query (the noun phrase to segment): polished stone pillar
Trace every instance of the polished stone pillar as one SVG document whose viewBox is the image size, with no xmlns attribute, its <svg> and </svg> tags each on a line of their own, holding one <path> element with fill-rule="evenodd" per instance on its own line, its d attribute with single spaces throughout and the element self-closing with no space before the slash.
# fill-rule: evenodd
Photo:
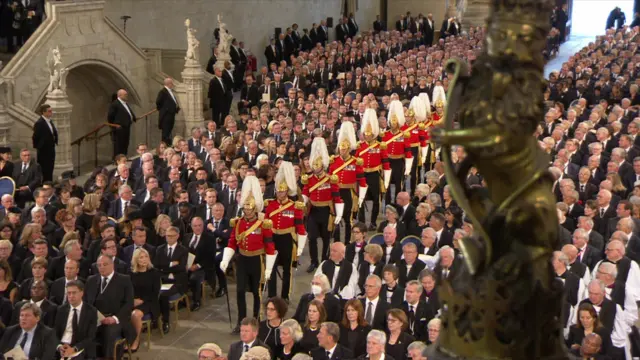
<svg viewBox="0 0 640 360">
<path fill-rule="evenodd" d="M 74 140 L 71 137 L 71 115 L 73 106 L 69 102 L 66 92 L 62 90 L 58 89 L 48 93 L 46 99 L 46 104 L 50 105 L 53 111 L 52 120 L 58 131 L 58 145 L 56 148 L 56 159 L 54 169 L 54 179 L 58 177 L 62 172 L 69 170 L 73 170 L 73 158 L 71 142 Z"/>
</svg>

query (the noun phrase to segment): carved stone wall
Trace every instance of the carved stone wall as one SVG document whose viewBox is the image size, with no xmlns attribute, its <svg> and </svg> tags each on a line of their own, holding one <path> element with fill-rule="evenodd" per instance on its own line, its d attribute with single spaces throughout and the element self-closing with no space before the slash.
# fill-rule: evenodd
<svg viewBox="0 0 640 360">
<path fill-rule="evenodd" d="M 0 78 L 11 81 L 7 101 L 12 127 L 12 144 L 14 148 L 30 147 L 31 128 L 38 116 L 34 113 L 38 106 L 46 101 L 45 97 L 49 78 L 45 60 L 50 49 L 59 45 L 64 64 L 69 68 L 68 85 L 69 99 L 74 108 L 70 116 L 71 139 L 79 137 L 106 120 L 106 110 L 114 93 L 121 87 L 129 92 L 129 101 L 135 113 L 140 115 L 152 107 L 155 97 L 148 93 L 147 55 L 129 39 L 104 14 L 105 0 L 91 0 L 81 2 L 47 2 L 48 17 L 18 53 L 0 73 Z M 136 123 L 132 129 L 131 145 L 144 139 L 144 124 Z M 99 151 L 99 158 L 111 158 L 109 138 Z M 83 154 L 94 156 L 83 148 Z M 67 156 L 57 156 L 57 160 L 68 158 Z"/>
</svg>

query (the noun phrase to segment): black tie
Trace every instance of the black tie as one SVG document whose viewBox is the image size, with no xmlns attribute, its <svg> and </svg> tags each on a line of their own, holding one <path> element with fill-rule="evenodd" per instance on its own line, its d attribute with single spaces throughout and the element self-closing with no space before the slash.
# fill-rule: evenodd
<svg viewBox="0 0 640 360">
<path fill-rule="evenodd" d="M 409 323 L 411 331 L 413 332 L 415 320 L 415 316 L 414 307 L 413 305 L 409 305 Z"/>
<path fill-rule="evenodd" d="M 28 339 L 28 334 L 29 333 L 25 332 L 20 343 L 20 347 L 24 350 L 25 347 Z"/>
<path fill-rule="evenodd" d="M 249 345 L 245 344 L 244 347 L 244 351 L 245 353 L 249 351 Z"/>
<path fill-rule="evenodd" d="M 171 247 L 169 247 L 168 255 L 168 259 L 171 260 L 172 256 L 173 248 Z"/>
<path fill-rule="evenodd" d="M 72 323 L 72 344 L 76 344 L 76 337 L 78 333 L 79 335 L 78 322 L 78 316 L 77 309 L 75 308 L 73 308 Z"/>
<path fill-rule="evenodd" d="M 108 284 L 108 279 L 107 277 L 103 277 L 101 287 L 101 293 L 104 292 Z"/>
<path fill-rule="evenodd" d="M 604 216 L 605 211 L 602 207 L 600 210 L 600 217 L 603 218 Z"/>
<path fill-rule="evenodd" d="M 27 167 L 26 163 L 23 163 L 21 174 L 25 172 L 26 172 Z"/>
<path fill-rule="evenodd" d="M 585 192 L 585 185 L 580 185 L 580 192 Z"/>
<path fill-rule="evenodd" d="M 219 224 L 219 221 L 215 220 L 217 221 L 214 221 L 214 228 L 217 229 Z"/>
<path fill-rule="evenodd" d="M 330 351 L 326 351 L 326 354 L 327 358 L 331 359 L 329 358 L 331 358 L 331 354 Z"/>
<path fill-rule="evenodd" d="M 368 307 L 365 315 L 365 319 L 367 322 L 367 323 L 371 325 L 373 320 L 373 303 L 371 302 L 369 302 L 369 306 Z"/>
<path fill-rule="evenodd" d="M 235 190 L 232 190 L 230 193 L 229 203 L 231 204 L 234 201 L 235 197 Z"/>
</svg>

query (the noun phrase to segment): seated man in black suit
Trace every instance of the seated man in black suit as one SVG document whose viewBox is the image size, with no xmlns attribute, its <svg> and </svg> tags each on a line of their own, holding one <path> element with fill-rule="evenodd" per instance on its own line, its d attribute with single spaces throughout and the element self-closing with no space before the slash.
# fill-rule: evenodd
<svg viewBox="0 0 640 360">
<path fill-rule="evenodd" d="M 432 213 L 429 222 L 429 226 L 434 229 L 436 233 L 436 237 L 435 244 L 438 249 L 442 248 L 444 246 L 453 246 L 453 234 L 443 229 L 446 222 L 444 215 L 439 213 Z"/>
<path fill-rule="evenodd" d="M 414 243 L 408 242 L 403 247 L 403 255 L 404 259 L 399 262 L 397 266 L 399 270 L 399 285 L 406 288 L 406 283 L 411 280 L 415 280 L 418 278 L 418 274 L 425 268 L 426 264 L 418 259 L 417 247 Z"/>
<path fill-rule="evenodd" d="M 44 325 L 51 327 L 54 325 L 57 308 L 57 305 L 47 299 L 48 289 L 44 281 L 37 281 L 32 284 L 31 289 L 31 300 L 22 300 L 15 305 L 11 324 L 14 325 L 19 322 L 20 311 L 18 310 L 26 303 L 31 303 L 37 305 L 41 311 L 40 322 Z"/>
<path fill-rule="evenodd" d="M 133 301 L 134 297 L 133 286 L 129 276 L 120 274 L 114 271 L 114 263 L 112 257 L 101 255 L 97 261 L 99 273 L 88 278 L 84 298 L 85 302 L 93 306 L 104 315 L 98 330 L 96 341 L 102 346 L 102 356 L 106 358 L 113 357 L 114 344 L 124 333 L 130 345 L 135 337 L 135 333 L 131 327 L 130 320 L 131 313 L 133 309 Z"/>
<path fill-rule="evenodd" d="M 58 343 L 54 330 L 44 325 L 40 324 L 41 310 L 37 305 L 30 303 L 26 303 L 20 308 L 19 315 L 20 320 L 18 324 L 8 327 L 0 340 L 0 354 L 3 354 L 16 347 L 22 348 L 25 354 L 29 359 L 54 360 L 56 355 L 56 347 Z"/>
<path fill-rule="evenodd" d="M 178 228 L 172 226 L 166 230 L 165 235 L 167 243 L 156 248 L 156 253 L 153 262 L 156 269 L 162 273 L 162 284 L 174 284 L 171 288 L 160 293 L 160 308 L 163 320 L 163 333 L 169 333 L 169 323 L 170 315 L 169 298 L 173 295 L 186 293 L 188 286 L 188 275 L 186 269 L 189 251 L 185 247 L 178 243 L 180 235 Z"/>
<path fill-rule="evenodd" d="M 212 234 L 216 244 L 216 248 L 215 263 L 220 263 L 222 260 L 224 248 L 227 246 L 231 232 L 229 220 L 223 217 L 225 209 L 224 205 L 220 203 L 216 203 L 213 207 L 213 215 L 206 224 L 207 231 Z M 216 273 L 219 284 L 218 289 L 215 294 L 216 297 L 223 297 L 227 290 L 226 274 L 216 265 Z"/>
<path fill-rule="evenodd" d="M 456 256 L 453 248 L 448 246 L 440 248 L 440 259 L 439 263 L 435 266 L 434 271 L 437 277 L 436 282 L 441 285 L 443 279 L 449 279 L 449 281 L 453 281 L 459 272 L 462 265 L 460 259 Z"/>
<path fill-rule="evenodd" d="M 271 351 L 268 345 L 258 338 L 259 323 L 257 319 L 248 317 L 243 319 L 240 324 L 240 340 L 230 345 L 227 358 L 229 360 L 239 360 L 242 355 L 252 347 L 261 346 Z"/>
<path fill-rule="evenodd" d="M 365 283 L 365 298 L 361 299 L 365 313 L 365 320 L 372 328 L 380 330 L 386 330 L 387 310 L 391 308 L 390 304 L 384 299 L 380 298 L 380 292 L 382 285 L 381 279 L 376 275 L 369 275 Z"/>
<path fill-rule="evenodd" d="M 430 320 L 435 317 L 434 309 L 421 299 L 423 288 L 419 281 L 415 280 L 411 280 L 406 284 L 405 295 L 406 300 L 402 305 L 402 309 L 407 316 L 409 322 L 409 326 L 406 331 L 420 341 L 426 341 L 428 337 L 428 330 L 427 326 Z"/>
<path fill-rule="evenodd" d="M 77 261 L 73 260 L 67 260 L 64 265 L 64 276 L 59 278 L 52 283 L 50 293 L 49 299 L 54 303 L 60 305 L 64 304 L 66 301 L 66 286 L 72 281 L 81 281 L 84 283 L 85 279 L 78 277 L 79 271 L 79 266 Z"/>
<path fill-rule="evenodd" d="M 319 347 L 312 350 L 311 355 L 314 360 L 344 360 L 353 358 L 353 354 L 352 350 L 337 343 L 340 338 L 340 328 L 336 323 L 330 322 L 325 322 L 320 325 L 320 330 L 317 336 Z"/>
<path fill-rule="evenodd" d="M 97 310 L 89 304 L 83 302 L 84 290 L 84 284 L 80 281 L 73 280 L 67 283 L 66 290 L 66 298 L 68 302 L 58 307 L 54 328 L 57 338 L 60 339 L 60 344 L 56 347 L 61 357 L 68 357 L 79 351 L 83 352 L 73 359 L 79 360 L 84 359 L 92 359 L 96 357 L 96 351 L 94 341 L 97 329 Z"/>
<path fill-rule="evenodd" d="M 187 247 L 188 251 L 195 256 L 193 263 L 189 269 L 189 282 L 190 288 L 193 294 L 192 307 L 192 311 L 197 311 L 200 307 L 200 303 L 202 296 L 202 283 L 206 280 L 215 292 L 215 252 L 216 246 L 215 241 L 211 235 L 204 231 L 204 221 L 199 217 L 194 217 L 191 222 L 192 233 L 187 233 L 183 239 L 183 246 Z"/>
<path fill-rule="evenodd" d="M 82 257 L 83 250 L 79 240 L 68 240 L 64 247 L 64 253 L 65 255 L 52 259 L 48 271 L 48 278 L 53 281 L 60 278 L 64 277 L 66 263 L 70 261 L 75 261 L 79 266 L 79 276 L 85 279 L 88 275 L 89 269 L 89 264 L 87 260 Z"/>
<path fill-rule="evenodd" d="M 116 238 L 113 236 L 109 236 L 100 241 L 100 256 L 108 256 L 113 259 L 115 271 L 121 274 L 125 275 L 129 274 L 130 266 L 128 265 L 122 260 L 117 257 L 118 250 L 118 246 L 116 242 Z M 92 264 L 90 272 L 91 275 L 95 275 L 99 273 L 98 266 L 97 262 Z"/>
</svg>

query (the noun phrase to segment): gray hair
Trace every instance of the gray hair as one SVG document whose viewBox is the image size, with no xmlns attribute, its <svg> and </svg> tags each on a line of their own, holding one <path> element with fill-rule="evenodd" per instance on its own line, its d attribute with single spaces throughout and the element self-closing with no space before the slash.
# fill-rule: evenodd
<svg viewBox="0 0 640 360">
<path fill-rule="evenodd" d="M 442 201 L 440 195 L 436 193 L 430 193 L 428 196 L 428 200 L 436 206 L 440 206 L 442 205 Z"/>
<path fill-rule="evenodd" d="M 124 191 L 128 190 L 132 190 L 130 186 L 125 184 L 123 185 L 121 185 L 118 190 L 118 195 L 121 196 Z"/>
<path fill-rule="evenodd" d="M 434 170 L 429 170 L 425 175 L 426 179 L 429 180 L 433 180 L 437 182 L 440 176 L 438 172 Z"/>
<path fill-rule="evenodd" d="M 411 242 L 408 242 L 402 246 L 403 249 L 408 248 L 406 249 L 410 249 L 412 248 L 416 250 L 417 252 L 417 247 L 415 243 Z"/>
<path fill-rule="evenodd" d="M 427 346 L 424 342 L 420 341 L 415 341 L 410 344 L 409 345 L 407 349 L 409 351 L 414 350 L 418 350 L 421 354 L 427 347 Z"/>
<path fill-rule="evenodd" d="M 367 276 L 366 280 L 373 279 L 375 280 L 376 284 L 376 285 L 379 289 L 382 285 L 382 281 L 381 278 L 377 275 L 373 274 Z"/>
<path fill-rule="evenodd" d="M 289 330 L 289 332 L 296 343 L 300 341 L 301 340 L 303 336 L 303 332 L 301 327 L 299 323 L 294 319 L 286 319 L 280 326 L 280 330 L 281 332 L 283 328 Z"/>
<path fill-rule="evenodd" d="M 326 331 L 329 336 L 331 336 L 336 343 L 340 340 L 340 329 L 338 325 L 336 323 L 332 322 L 325 322 L 321 324 L 321 328 L 325 328 Z"/>
<path fill-rule="evenodd" d="M 371 330 L 368 334 L 367 336 L 367 340 L 372 340 L 378 342 L 380 346 L 381 344 L 383 347 L 386 343 L 387 338 L 385 333 L 379 330 Z"/>
<path fill-rule="evenodd" d="M 314 359 L 310 356 L 304 353 L 297 353 L 297 354 L 293 356 L 292 360 L 312 360 Z"/>
<path fill-rule="evenodd" d="M 80 245 L 80 243 L 79 241 L 74 239 L 75 240 L 71 240 L 67 241 L 64 247 L 64 254 L 67 255 L 72 251 L 72 247 L 75 245 Z"/>
<path fill-rule="evenodd" d="M 46 213 L 44 209 L 43 208 L 35 207 L 30 211 L 32 218 L 37 212 L 41 212 Z"/>
<path fill-rule="evenodd" d="M 603 272 L 610 275 L 615 279 L 616 278 L 618 273 L 616 265 L 613 264 L 608 262 L 603 262 L 599 265 L 598 270 L 598 272 Z"/>
<path fill-rule="evenodd" d="M 332 291 L 331 284 L 328 278 L 325 274 L 318 274 L 313 277 L 313 279 L 318 279 L 321 283 L 322 293 L 326 294 Z"/>
<path fill-rule="evenodd" d="M 441 319 L 437 318 L 434 318 L 430 320 L 427 325 L 427 328 L 431 328 L 433 326 L 438 326 L 438 328 L 441 328 Z"/>
<path fill-rule="evenodd" d="M 406 283 L 405 289 L 409 287 L 410 285 L 413 286 L 413 285 L 417 286 L 417 289 L 420 294 L 422 294 L 423 289 L 422 285 L 419 281 L 415 280 L 411 280 Z"/>
</svg>

